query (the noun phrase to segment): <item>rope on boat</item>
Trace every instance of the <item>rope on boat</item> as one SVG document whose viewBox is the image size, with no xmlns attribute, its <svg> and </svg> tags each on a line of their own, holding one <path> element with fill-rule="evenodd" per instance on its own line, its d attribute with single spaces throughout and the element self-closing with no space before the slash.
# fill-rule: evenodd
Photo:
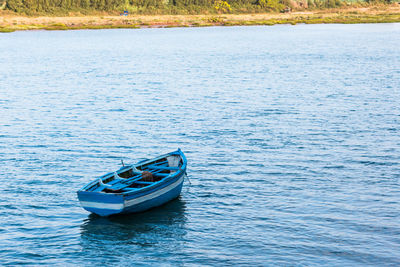
<svg viewBox="0 0 400 267">
<path fill-rule="evenodd" d="M 185 176 L 187 179 L 190 185 L 191 185 L 191 182 L 188 175 L 187 174 L 186 170 L 185 172 Z"/>
</svg>

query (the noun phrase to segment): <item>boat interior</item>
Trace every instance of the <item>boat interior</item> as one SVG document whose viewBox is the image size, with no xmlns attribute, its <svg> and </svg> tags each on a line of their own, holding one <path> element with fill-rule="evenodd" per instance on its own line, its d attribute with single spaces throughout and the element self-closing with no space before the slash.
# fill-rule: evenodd
<svg viewBox="0 0 400 267">
<path fill-rule="evenodd" d="M 144 160 L 142 165 L 140 164 L 125 166 L 113 173 L 109 173 L 103 176 L 93 184 L 92 183 L 86 191 L 110 193 L 123 193 L 138 190 L 144 187 L 150 186 L 163 180 L 180 169 L 183 163 L 181 157 L 177 155 L 169 155 L 169 156 L 157 159 L 153 161 Z"/>
</svg>

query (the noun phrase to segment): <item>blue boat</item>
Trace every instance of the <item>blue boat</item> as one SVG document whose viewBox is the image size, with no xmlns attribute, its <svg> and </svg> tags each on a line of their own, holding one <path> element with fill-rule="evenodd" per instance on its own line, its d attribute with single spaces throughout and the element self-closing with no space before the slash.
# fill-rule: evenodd
<svg viewBox="0 0 400 267">
<path fill-rule="evenodd" d="M 115 172 L 106 174 L 88 184 L 77 192 L 79 200 L 83 208 L 90 212 L 103 216 L 107 216 L 117 214 L 131 213 L 144 211 L 162 205 L 171 200 L 176 198 L 180 195 L 184 179 L 186 175 L 187 159 L 179 148 L 177 151 L 162 155 L 153 159 L 143 160 L 135 164 L 123 166 Z"/>
</svg>

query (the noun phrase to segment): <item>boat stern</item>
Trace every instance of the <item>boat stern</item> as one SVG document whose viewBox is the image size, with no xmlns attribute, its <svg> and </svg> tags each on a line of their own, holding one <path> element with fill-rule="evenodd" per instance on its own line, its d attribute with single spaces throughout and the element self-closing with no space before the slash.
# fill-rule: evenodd
<svg viewBox="0 0 400 267">
<path fill-rule="evenodd" d="M 109 194 L 101 192 L 78 191 L 77 194 L 82 207 L 86 210 L 93 213 L 97 214 L 101 216 L 108 216 L 113 214 L 117 214 L 122 212 L 124 208 L 124 200 L 122 195 L 118 194 Z"/>
</svg>

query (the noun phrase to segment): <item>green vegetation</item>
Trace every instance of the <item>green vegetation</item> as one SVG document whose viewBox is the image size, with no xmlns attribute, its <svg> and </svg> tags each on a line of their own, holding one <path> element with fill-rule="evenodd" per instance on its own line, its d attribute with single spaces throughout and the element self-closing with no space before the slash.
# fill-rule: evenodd
<svg viewBox="0 0 400 267">
<path fill-rule="evenodd" d="M 87 15 L 99 12 L 103 12 L 109 14 L 118 14 L 126 9 L 131 14 L 150 14 L 154 15 L 169 14 L 220 14 L 233 13 L 237 14 L 244 13 L 262 13 L 274 11 L 282 11 L 287 7 L 294 9 L 314 8 L 319 9 L 339 7 L 351 0 L 0 0 L 0 8 L 27 15 L 67 15 L 71 13 Z M 389 3 L 395 0 L 360 0 L 360 3 L 375 3 L 380 1 L 384 3 Z"/>
</svg>

